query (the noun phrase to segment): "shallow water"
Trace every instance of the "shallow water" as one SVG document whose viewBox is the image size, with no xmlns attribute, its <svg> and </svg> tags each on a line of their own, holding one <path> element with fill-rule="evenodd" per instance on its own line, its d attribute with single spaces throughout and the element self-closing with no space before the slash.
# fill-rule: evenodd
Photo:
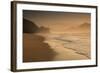
<svg viewBox="0 0 100 73">
<path fill-rule="evenodd" d="M 90 56 L 90 37 L 88 33 L 80 33 L 66 34 L 68 33 L 62 34 L 42 33 L 38 33 L 36 34 L 24 34 L 24 45 L 23 62 L 29 62 L 44 61 L 53 61 L 68 60 L 83 60 L 92 58 Z"/>
<path fill-rule="evenodd" d="M 59 57 L 58 56 L 59 61 L 62 56 L 60 58 L 60 56 L 61 55 L 64 53 L 62 52 L 58 52 L 57 50 L 63 51 L 68 50 L 70 50 L 69 57 L 72 55 L 71 51 L 72 52 L 74 52 L 73 55 L 74 57 L 74 53 L 76 55 L 77 53 L 80 57 L 80 55 L 83 56 L 84 56 L 83 59 L 84 59 L 85 56 L 85 60 L 86 59 L 90 59 L 90 35 L 87 33 L 73 33 L 69 34 L 71 33 L 68 33 L 64 34 L 48 34 L 44 35 L 46 34 L 42 35 L 43 36 L 46 38 L 45 41 L 45 42 L 49 44 L 52 48 L 53 49 L 58 53 Z M 64 56 L 66 58 L 62 58 L 64 59 L 67 59 L 68 57 L 66 54 L 67 53 L 69 52 L 66 52 L 65 54 L 67 56 Z M 75 58 L 70 58 L 68 59 L 70 60 L 74 60 Z M 76 58 L 76 59 L 82 59 L 82 58 L 78 57 L 80 58 Z"/>
</svg>

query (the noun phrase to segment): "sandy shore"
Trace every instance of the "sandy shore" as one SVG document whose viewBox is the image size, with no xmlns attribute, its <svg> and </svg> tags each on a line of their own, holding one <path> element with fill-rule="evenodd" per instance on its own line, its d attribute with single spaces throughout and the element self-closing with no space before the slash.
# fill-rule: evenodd
<svg viewBox="0 0 100 73">
<path fill-rule="evenodd" d="M 26 62 L 41 61 L 50 61 L 65 60 L 75 60 L 90 59 L 90 47 L 89 43 L 90 43 L 89 39 L 89 35 L 88 38 L 86 34 L 84 35 L 76 35 L 78 36 L 74 35 L 76 36 L 71 35 L 67 36 L 65 35 L 61 35 L 55 34 L 57 35 L 51 34 L 44 34 L 46 35 L 40 34 L 24 34 L 24 46 L 23 61 Z"/>
</svg>

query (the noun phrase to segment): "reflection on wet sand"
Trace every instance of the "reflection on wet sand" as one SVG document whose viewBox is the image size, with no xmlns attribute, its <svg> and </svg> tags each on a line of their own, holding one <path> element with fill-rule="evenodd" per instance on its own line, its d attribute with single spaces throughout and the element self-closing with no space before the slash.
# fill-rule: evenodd
<svg viewBox="0 0 100 73">
<path fill-rule="evenodd" d="M 24 38 L 23 36 L 24 40 L 24 42 L 23 40 L 24 44 L 23 42 L 24 46 L 23 50 L 24 48 L 23 53 L 23 60 L 24 62 L 28 62 L 41 61 L 49 61 L 54 59 L 52 58 L 54 58 L 56 54 L 47 43 L 44 42 L 44 37 L 36 35 L 28 34 L 24 34 Z"/>
</svg>

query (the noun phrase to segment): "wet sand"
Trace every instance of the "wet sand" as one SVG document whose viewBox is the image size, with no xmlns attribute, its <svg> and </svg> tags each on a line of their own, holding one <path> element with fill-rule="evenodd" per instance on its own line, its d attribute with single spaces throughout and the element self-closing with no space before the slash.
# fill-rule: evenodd
<svg viewBox="0 0 100 73">
<path fill-rule="evenodd" d="M 51 50 L 51 48 L 48 44 L 44 42 L 44 38 L 40 36 L 32 34 L 24 34 L 23 37 L 24 35 L 23 39 L 24 37 L 23 42 L 23 47 L 24 45 L 23 52 L 23 62 L 28 62 L 41 61 L 49 61 L 53 59 L 56 54 L 55 50 L 54 52 L 52 48 Z"/>
<path fill-rule="evenodd" d="M 23 43 L 24 45 L 23 62 L 28 62 L 43 61 L 53 61 L 68 60 L 75 60 L 90 59 L 90 46 L 89 35 L 85 33 L 86 34 L 76 34 L 78 35 L 74 34 L 55 34 L 45 33 L 29 34 L 24 33 L 24 43 Z"/>
</svg>

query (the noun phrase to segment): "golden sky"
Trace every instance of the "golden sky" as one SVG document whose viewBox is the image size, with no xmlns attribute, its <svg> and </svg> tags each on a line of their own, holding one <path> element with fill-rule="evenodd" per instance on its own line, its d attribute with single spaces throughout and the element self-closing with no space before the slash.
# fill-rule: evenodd
<svg viewBox="0 0 100 73">
<path fill-rule="evenodd" d="M 91 14 L 87 13 L 79 13 L 65 12 L 58 12 L 44 11 L 35 11 L 23 10 L 23 17 L 37 24 L 38 26 L 42 26 L 47 27 L 54 31 L 65 31 L 67 28 L 79 25 L 85 23 L 90 23 L 91 21 L 90 22 Z"/>
</svg>

